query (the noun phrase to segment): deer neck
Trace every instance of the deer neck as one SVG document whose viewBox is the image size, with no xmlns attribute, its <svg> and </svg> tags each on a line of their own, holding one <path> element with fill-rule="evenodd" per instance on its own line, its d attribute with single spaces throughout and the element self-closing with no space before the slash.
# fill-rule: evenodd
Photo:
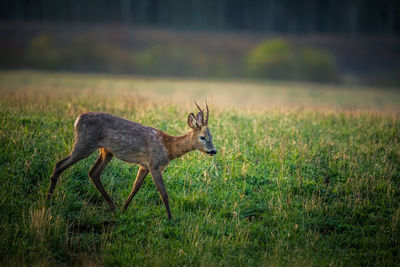
<svg viewBox="0 0 400 267">
<path fill-rule="evenodd" d="M 167 150 L 168 154 L 169 160 L 172 160 L 182 156 L 183 155 L 195 149 L 192 143 L 192 141 L 193 131 L 190 131 L 190 132 L 184 135 L 180 136 L 172 136 L 164 133 L 162 137 L 163 137 L 163 142 Z"/>
</svg>

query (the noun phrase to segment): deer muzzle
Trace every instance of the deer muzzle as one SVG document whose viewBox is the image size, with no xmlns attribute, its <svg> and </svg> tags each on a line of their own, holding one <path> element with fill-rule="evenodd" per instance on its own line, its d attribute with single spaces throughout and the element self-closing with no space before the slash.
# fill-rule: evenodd
<svg viewBox="0 0 400 267">
<path fill-rule="evenodd" d="M 217 150 L 213 149 L 215 150 L 207 151 L 207 153 L 208 155 L 213 156 L 216 154 L 217 154 Z"/>
</svg>

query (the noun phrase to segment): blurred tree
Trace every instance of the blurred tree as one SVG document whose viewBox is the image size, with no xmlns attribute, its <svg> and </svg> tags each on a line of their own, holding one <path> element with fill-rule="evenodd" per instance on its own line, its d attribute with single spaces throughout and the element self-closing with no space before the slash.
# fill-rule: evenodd
<svg viewBox="0 0 400 267">
<path fill-rule="evenodd" d="M 400 0 L 349 0 L 345 1 L 327 0 L 254 0 L 250 1 L 242 0 L 123 0 L 116 1 L 106 0 L 60 0 L 56 1 L 46 0 L 2 0 L 0 4 L 0 21 L 39 21 L 107 23 L 117 23 L 157 26 L 185 29 L 228 30 L 244 30 L 278 32 L 311 33 L 319 32 L 342 33 L 400 33 Z"/>
<path fill-rule="evenodd" d="M 294 70 L 293 71 L 294 63 L 294 57 L 291 49 L 288 44 L 285 40 L 277 39 L 265 41 L 255 47 L 249 54 L 247 59 L 247 63 L 248 75 L 259 78 L 285 79 L 289 79 L 293 78 Z"/>
<path fill-rule="evenodd" d="M 247 74 L 251 77 L 284 80 L 292 79 L 325 82 L 336 82 L 340 79 L 335 59 L 329 52 L 313 48 L 306 48 L 294 49 L 287 41 L 280 39 L 272 39 L 263 42 L 258 45 L 249 52 L 246 62 Z"/>
</svg>

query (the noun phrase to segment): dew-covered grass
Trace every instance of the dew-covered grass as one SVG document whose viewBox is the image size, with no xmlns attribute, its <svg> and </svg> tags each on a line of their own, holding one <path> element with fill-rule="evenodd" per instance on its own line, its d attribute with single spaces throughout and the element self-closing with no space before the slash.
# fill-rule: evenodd
<svg viewBox="0 0 400 267">
<path fill-rule="evenodd" d="M 400 93 L 369 88 L 347 88 L 322 85 L 266 83 L 243 81 L 232 82 L 91 75 L 61 74 L 42 72 L 1 72 L 0 78 L 0 265 L 105 265 L 109 266 L 150 265 L 170 266 L 245 265 L 397 265 L 400 261 Z M 66 170 L 61 176 L 51 202 L 44 201 L 54 163 L 68 154 L 73 143 L 73 123 L 79 113 L 87 111 L 107 112 L 178 135 L 188 131 L 186 120 L 188 113 L 196 111 L 193 100 L 200 102 L 206 97 L 210 104 L 210 128 L 219 154 L 212 158 L 198 152 L 192 152 L 170 163 L 163 176 L 169 196 L 173 220 L 168 222 L 165 210 L 150 175 L 126 212 L 111 213 L 106 203 L 86 175 L 96 158 L 97 152 Z M 103 185 L 120 208 L 129 194 L 138 168 L 114 158 L 102 174 Z"/>
</svg>

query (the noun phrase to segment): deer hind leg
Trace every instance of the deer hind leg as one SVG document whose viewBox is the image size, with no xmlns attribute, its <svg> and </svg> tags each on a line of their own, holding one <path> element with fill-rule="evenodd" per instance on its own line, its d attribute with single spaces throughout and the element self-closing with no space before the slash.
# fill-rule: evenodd
<svg viewBox="0 0 400 267">
<path fill-rule="evenodd" d="M 139 171 L 138 171 L 136 179 L 134 184 L 132 188 L 132 190 L 123 207 L 123 210 L 126 210 L 136 193 L 138 192 L 145 178 L 149 172 L 149 170 L 143 167 L 140 167 Z"/>
<path fill-rule="evenodd" d="M 84 148 L 82 147 L 77 144 L 75 144 L 73 150 L 70 155 L 57 162 L 50 178 L 51 182 L 48 192 L 47 196 L 48 200 L 51 196 L 54 190 L 59 177 L 63 171 L 77 162 L 87 157 L 91 154 L 96 150 L 96 147 L 82 149 Z"/>
<path fill-rule="evenodd" d="M 68 156 L 57 162 L 50 178 L 51 182 L 48 192 L 47 196 L 48 200 L 51 196 L 54 190 L 58 179 L 60 174 L 66 169 L 66 163 L 70 161 L 71 155 L 68 155 Z"/>
<path fill-rule="evenodd" d="M 94 184 L 95 186 L 102 195 L 106 201 L 112 211 L 114 211 L 116 208 L 115 204 L 105 190 L 100 180 L 100 177 L 101 173 L 109 162 L 111 161 L 113 157 L 112 153 L 103 148 L 102 148 L 98 151 L 100 151 L 99 156 L 97 160 L 89 172 L 89 176 Z"/>
<path fill-rule="evenodd" d="M 163 181 L 161 171 L 152 169 L 151 172 L 153 179 L 154 182 L 160 194 L 160 196 L 163 202 L 167 213 L 169 221 L 170 219 L 171 221 L 172 217 L 170 210 L 169 203 L 169 198 Z"/>
</svg>

